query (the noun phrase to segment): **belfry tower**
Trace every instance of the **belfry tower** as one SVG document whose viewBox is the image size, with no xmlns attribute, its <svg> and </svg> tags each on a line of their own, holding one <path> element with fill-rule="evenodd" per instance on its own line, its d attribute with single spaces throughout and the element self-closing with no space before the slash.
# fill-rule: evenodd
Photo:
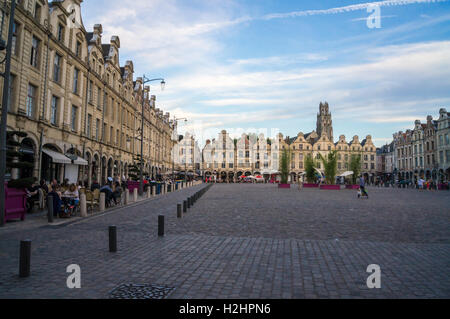
<svg viewBox="0 0 450 319">
<path fill-rule="evenodd" d="M 319 106 L 320 110 L 320 112 L 317 117 L 317 128 L 316 130 L 319 137 L 320 138 L 324 133 L 332 143 L 333 142 L 334 142 L 333 136 L 332 117 L 331 113 L 329 113 L 329 106 L 327 102 L 323 103 L 321 102 Z"/>
</svg>

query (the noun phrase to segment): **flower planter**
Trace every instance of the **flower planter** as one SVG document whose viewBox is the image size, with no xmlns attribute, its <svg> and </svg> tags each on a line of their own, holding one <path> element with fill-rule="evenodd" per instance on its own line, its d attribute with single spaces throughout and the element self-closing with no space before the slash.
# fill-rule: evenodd
<svg viewBox="0 0 450 319">
<path fill-rule="evenodd" d="M 360 186 L 358 185 L 346 185 L 346 189 L 352 190 L 356 190 L 360 188 Z"/>
<path fill-rule="evenodd" d="M 289 184 L 280 184 L 282 183 L 278 184 L 278 188 L 285 189 L 290 189 L 291 187 L 291 185 Z"/>
<path fill-rule="evenodd" d="M 26 192 L 20 189 L 16 189 L 8 188 L 6 184 L 5 187 L 5 221 L 16 219 L 25 220 L 26 210 Z"/>
<path fill-rule="evenodd" d="M 321 185 L 320 188 L 322 190 L 339 190 L 341 189 L 340 185 Z"/>
<path fill-rule="evenodd" d="M 311 184 L 305 183 L 304 185 L 303 183 L 303 188 L 319 188 L 319 184 Z"/>
<path fill-rule="evenodd" d="M 140 184 L 140 182 L 136 181 L 128 181 L 127 184 L 128 189 L 130 193 L 133 193 L 135 188 L 139 190 Z"/>
</svg>

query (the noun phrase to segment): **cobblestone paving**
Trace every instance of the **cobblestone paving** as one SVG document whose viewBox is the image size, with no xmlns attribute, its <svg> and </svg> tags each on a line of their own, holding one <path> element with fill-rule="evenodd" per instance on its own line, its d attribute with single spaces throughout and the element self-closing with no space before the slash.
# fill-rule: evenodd
<svg viewBox="0 0 450 319">
<path fill-rule="evenodd" d="M 446 192 L 419 192 L 411 190 L 383 189 L 370 189 L 371 199 L 357 201 L 355 191 L 278 190 L 271 185 L 214 185 L 181 220 L 176 218 L 176 204 L 205 186 L 199 186 L 163 196 L 130 208 L 115 211 L 61 227 L 43 227 L 0 232 L 0 298 L 109 298 L 109 293 L 122 284 L 147 284 L 176 288 L 169 298 L 450 298 L 450 194 Z M 17 276 L 19 239 L 32 239 L 32 277 L 21 279 Z M 70 290 L 66 286 L 66 266 L 79 263 L 82 273 L 82 288 Z M 366 285 L 367 274 L 366 269 L 369 264 L 379 264 L 382 272 L 382 289 L 368 289 Z M 118 227 L 118 253 L 108 253 L 108 228 L 111 224 Z M 157 237 L 157 217 L 160 213 L 166 216 L 166 237 Z"/>
</svg>

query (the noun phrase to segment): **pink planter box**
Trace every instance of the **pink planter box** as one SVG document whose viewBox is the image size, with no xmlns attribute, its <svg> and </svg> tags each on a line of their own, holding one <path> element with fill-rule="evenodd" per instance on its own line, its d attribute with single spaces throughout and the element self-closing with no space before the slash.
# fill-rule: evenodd
<svg viewBox="0 0 450 319">
<path fill-rule="evenodd" d="M 358 185 L 346 185 L 346 189 L 352 190 L 356 190 L 360 188 L 360 186 Z"/>
<path fill-rule="evenodd" d="M 132 181 L 128 181 L 127 185 L 128 187 L 129 192 L 132 193 L 134 192 L 134 189 L 139 189 L 140 183 L 141 182 Z"/>
<path fill-rule="evenodd" d="M 319 188 L 319 184 L 311 184 L 305 183 L 304 185 L 303 183 L 303 188 Z"/>
<path fill-rule="evenodd" d="M 340 185 L 321 185 L 320 188 L 322 190 L 339 190 L 341 189 Z"/>
<path fill-rule="evenodd" d="M 278 184 L 278 188 L 285 189 L 290 189 L 291 187 L 291 185 L 289 184 Z"/>
<path fill-rule="evenodd" d="M 26 192 L 23 190 L 8 188 L 6 184 L 5 187 L 5 221 L 17 219 L 25 220 L 26 210 Z"/>
</svg>

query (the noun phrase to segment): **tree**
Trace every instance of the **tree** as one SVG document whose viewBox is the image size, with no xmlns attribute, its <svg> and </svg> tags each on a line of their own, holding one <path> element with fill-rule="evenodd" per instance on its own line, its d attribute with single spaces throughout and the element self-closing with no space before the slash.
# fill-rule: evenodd
<svg viewBox="0 0 450 319">
<path fill-rule="evenodd" d="M 289 166 L 290 164 L 290 153 L 287 149 L 283 149 L 280 161 L 281 185 L 282 184 L 286 184 L 288 183 L 288 179 L 290 172 Z"/>
<path fill-rule="evenodd" d="M 311 154 L 308 154 L 305 159 L 305 166 L 306 178 L 308 183 L 315 183 L 316 181 L 316 169 L 315 171 L 316 164 Z"/>
<path fill-rule="evenodd" d="M 335 180 L 337 173 L 337 151 L 332 151 L 326 156 L 320 155 L 321 160 L 324 166 L 324 170 L 326 181 L 328 185 L 333 185 L 335 184 Z"/>
<path fill-rule="evenodd" d="M 352 183 L 355 185 L 360 174 L 361 170 L 361 158 L 362 160 L 361 154 L 352 154 L 350 160 L 349 167 L 351 171 L 353 171 L 352 179 Z"/>
</svg>

